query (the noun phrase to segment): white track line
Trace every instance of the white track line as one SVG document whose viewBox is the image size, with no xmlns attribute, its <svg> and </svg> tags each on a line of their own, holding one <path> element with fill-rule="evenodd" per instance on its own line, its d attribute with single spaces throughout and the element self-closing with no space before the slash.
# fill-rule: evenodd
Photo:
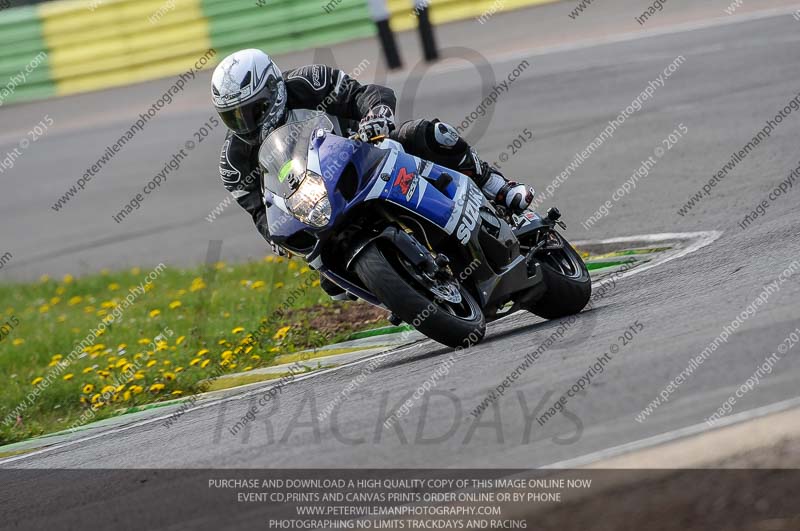
<svg viewBox="0 0 800 531">
<path fill-rule="evenodd" d="M 705 422 L 671 431 L 647 438 L 591 453 L 583 456 L 546 465 L 540 468 L 547 469 L 572 469 L 588 465 L 606 459 L 657 446 L 665 443 L 744 422 L 794 408 L 800 407 L 800 397 L 798 397 L 760 407 L 725 417 L 710 427 Z"/>
<path fill-rule="evenodd" d="M 690 246 L 654 262 L 628 271 L 616 278 L 615 282 L 639 272 L 658 266 L 696 251 L 708 245 L 717 239 L 723 233 L 716 231 L 707 232 L 650 234 L 608 239 L 581 243 L 601 244 L 606 243 L 622 243 L 630 241 L 660 242 L 674 240 L 688 240 L 698 238 Z M 59 443 L 0 461 L 0 466 L 77 445 L 106 436 L 124 432 L 139 427 L 164 421 L 172 416 L 174 412 L 136 422 L 65 442 Z M 369 362 L 373 360 L 395 355 L 414 346 L 410 345 L 361 359 L 336 367 L 313 372 L 306 375 L 296 377 L 291 383 L 299 382 Z M 245 399 L 266 392 L 275 385 L 256 389 L 232 396 L 213 400 L 186 410 L 184 414 L 212 407 L 222 403 Z M 609 280 L 601 280 L 595 285 L 601 285 Z"/>
</svg>

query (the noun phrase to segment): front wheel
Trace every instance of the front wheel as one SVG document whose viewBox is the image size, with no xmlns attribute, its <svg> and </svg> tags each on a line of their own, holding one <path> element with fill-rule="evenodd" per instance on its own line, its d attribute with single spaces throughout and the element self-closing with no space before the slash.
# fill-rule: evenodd
<svg viewBox="0 0 800 531">
<path fill-rule="evenodd" d="M 544 295 L 526 309 L 544 319 L 556 319 L 579 313 L 588 303 L 591 297 L 592 289 L 592 282 L 587 268 L 583 260 L 567 240 L 556 231 L 552 231 L 549 236 L 553 243 L 537 253 L 536 258 L 541 265 L 546 290 Z"/>
<path fill-rule="evenodd" d="M 395 249 L 389 248 L 384 250 L 372 243 L 360 254 L 355 263 L 355 271 L 363 283 L 385 306 L 401 319 L 431 339 L 451 347 L 468 347 L 479 343 L 485 335 L 486 325 L 483 313 L 478 303 L 466 289 L 455 281 L 433 284 L 414 270 Z"/>
</svg>

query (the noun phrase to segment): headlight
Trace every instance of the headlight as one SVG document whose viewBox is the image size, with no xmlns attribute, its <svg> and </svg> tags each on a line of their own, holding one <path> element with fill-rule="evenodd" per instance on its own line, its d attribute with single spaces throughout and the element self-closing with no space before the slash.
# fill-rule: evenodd
<svg viewBox="0 0 800 531">
<path fill-rule="evenodd" d="M 315 173 L 310 171 L 306 171 L 305 177 L 300 186 L 286 201 L 286 203 L 291 212 L 302 222 L 316 227 L 323 227 L 327 225 L 330 220 L 331 212 L 331 206 L 325 185 L 322 177 Z"/>
</svg>

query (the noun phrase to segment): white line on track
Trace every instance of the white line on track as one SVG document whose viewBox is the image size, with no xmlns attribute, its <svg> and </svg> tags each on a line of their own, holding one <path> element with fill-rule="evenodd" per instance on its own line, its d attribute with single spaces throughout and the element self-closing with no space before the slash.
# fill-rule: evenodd
<svg viewBox="0 0 800 531">
<path fill-rule="evenodd" d="M 540 467 L 546 469 L 570 469 L 585 466 L 606 459 L 649 448 L 680 439 L 744 422 L 794 408 L 800 407 L 800 397 L 798 397 L 756 408 L 726 417 L 715 423 L 714 427 L 709 427 L 705 422 L 671 431 L 647 438 L 627 443 L 588 454 L 575 458 L 554 463 Z"/>
<path fill-rule="evenodd" d="M 667 253 L 663 258 L 626 272 L 616 278 L 614 282 L 685 256 L 713 243 L 723 233 L 716 231 L 688 233 L 668 233 L 632 236 L 585 242 L 575 242 L 576 246 L 582 243 L 605 244 L 632 242 L 640 242 L 653 243 L 678 240 L 688 240 L 693 242 L 685 248 L 673 253 Z M 83 437 L 59 443 L 0 461 L 0 466 L 27 459 L 80 444 L 103 437 L 120 433 L 144 426 L 164 421 L 171 417 L 175 411 L 156 417 L 142 420 Z M 415 346 L 409 345 L 354 361 L 337 367 L 314 372 L 294 378 L 291 384 L 318 377 L 389 356 L 393 356 Z M 275 385 L 256 389 L 235 395 L 210 401 L 186 410 L 184 414 L 209 408 L 227 402 L 245 399 L 255 395 L 266 393 Z M 596 285 L 602 285 L 610 280 L 601 280 Z"/>
</svg>

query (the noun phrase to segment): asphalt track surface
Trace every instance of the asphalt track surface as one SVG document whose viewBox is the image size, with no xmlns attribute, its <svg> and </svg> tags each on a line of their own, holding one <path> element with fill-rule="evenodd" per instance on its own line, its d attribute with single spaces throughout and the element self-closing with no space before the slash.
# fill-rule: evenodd
<svg viewBox="0 0 800 531">
<path fill-rule="evenodd" d="M 506 172 L 542 189 L 679 54 L 687 58 L 676 73 L 559 190 L 555 199 L 570 226 L 568 237 L 583 240 L 635 234 L 713 230 L 724 232 L 713 244 L 686 257 L 623 280 L 515 382 L 476 422 L 469 412 L 561 324 L 522 314 L 492 325 L 483 344 L 459 353 L 426 341 L 388 355 L 330 418 L 313 420 L 365 367 L 364 363 L 307 377 L 285 387 L 245 431 L 235 436 L 228 431 L 252 406 L 250 397 L 237 397 L 187 413 L 168 429 L 159 421 L 141 423 L 9 461 L 5 467 L 68 468 L 296 468 L 300 467 L 525 468 L 544 466 L 701 423 L 756 370 L 800 322 L 800 277 L 794 276 L 644 423 L 634 417 L 770 283 L 800 254 L 797 188 L 773 203 L 765 216 L 743 231 L 737 223 L 798 165 L 799 111 L 793 114 L 686 217 L 675 212 L 800 90 L 800 23 L 786 14 L 529 57 L 532 66 L 497 103 L 487 134 L 477 143 L 490 160 L 526 127 L 531 127 L 537 140 L 508 162 Z M 219 142 L 193 155 L 185 168 L 128 223 L 118 226 L 109 218 L 205 120 L 201 89 L 190 91 L 130 147 L 61 214 L 48 208 L 108 140 L 127 127 L 127 118 L 109 124 L 104 111 L 148 102 L 142 91 L 158 94 L 162 85 L 150 84 L 116 91 L 2 110 L 21 131 L 40 113 L 63 112 L 63 131 L 43 139 L 5 179 L 0 236 L 20 247 L 6 273 L 13 279 L 80 265 L 88 270 L 160 260 L 176 265 L 201 261 L 209 239 L 224 239 L 224 257 L 234 259 L 263 253 L 246 217 L 233 208 L 211 225 L 202 219 L 223 197 L 213 171 Z M 449 73 L 424 80 L 413 113 L 432 114 L 456 123 L 480 101 L 476 72 L 455 67 Z M 565 392 L 637 320 L 645 328 L 594 378 L 585 395 L 569 399 L 567 415 L 558 415 L 542 426 L 530 417 L 544 398 L 549 405 Z M 796 355 L 788 355 L 736 406 L 739 413 L 798 397 L 800 365 Z M 689 130 L 637 187 L 589 231 L 581 225 L 681 123 Z M 501 16 L 491 23 L 507 25 L 510 36 L 521 27 L 571 26 L 563 4 Z M 384 418 L 452 355 L 450 372 L 391 429 L 380 426 Z M 632 19 L 637 9 L 616 3 L 593 6 L 583 17 Z M 499 78 L 514 69 L 526 55 L 498 48 L 491 65 Z M 13 144 L 14 131 L 5 131 L 0 149 Z"/>
</svg>

